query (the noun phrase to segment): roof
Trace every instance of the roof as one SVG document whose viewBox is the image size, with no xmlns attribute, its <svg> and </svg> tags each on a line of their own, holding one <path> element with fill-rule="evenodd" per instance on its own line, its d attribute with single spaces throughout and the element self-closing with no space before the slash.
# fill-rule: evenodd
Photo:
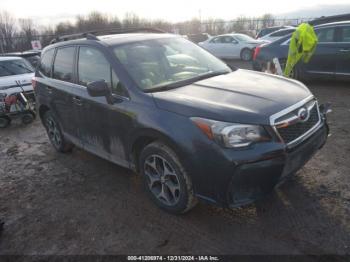
<svg viewBox="0 0 350 262">
<path fill-rule="evenodd" d="M 17 60 L 21 60 L 22 58 L 21 57 L 11 56 L 0 56 L 0 61 L 4 61 Z"/>
<path fill-rule="evenodd" d="M 345 25 L 350 24 L 350 20 L 347 21 L 333 22 L 330 23 L 320 24 L 315 25 L 315 28 L 327 26 L 340 25 Z"/>
<path fill-rule="evenodd" d="M 46 49 L 55 48 L 53 47 L 63 46 L 71 44 L 83 44 L 88 42 L 92 44 L 96 44 L 101 43 L 110 46 L 118 45 L 122 44 L 148 40 L 166 38 L 176 37 L 180 37 L 182 36 L 172 34 L 162 33 L 127 33 L 123 34 L 114 34 L 97 36 L 97 40 L 92 39 L 82 38 L 72 40 L 62 41 L 52 44 L 45 48 Z"/>
<path fill-rule="evenodd" d="M 143 41 L 148 40 L 165 38 L 176 37 L 181 37 L 173 34 L 168 34 L 160 33 L 162 34 L 152 33 L 129 33 L 127 34 L 117 34 L 98 36 L 97 38 L 108 45 L 115 45 L 133 42 Z"/>
</svg>

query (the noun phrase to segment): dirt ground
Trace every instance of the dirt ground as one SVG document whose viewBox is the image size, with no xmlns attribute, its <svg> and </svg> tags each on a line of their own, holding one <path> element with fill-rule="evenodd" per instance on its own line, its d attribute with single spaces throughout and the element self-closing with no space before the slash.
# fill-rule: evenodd
<svg viewBox="0 0 350 262">
<path fill-rule="evenodd" d="M 0 254 L 216 254 L 350 254 L 350 83 L 329 83 L 309 83 L 308 84 L 321 103 L 328 101 L 333 104 L 333 112 L 328 116 L 332 135 L 323 149 L 295 176 L 284 184 L 268 197 L 248 207 L 232 210 L 225 210 L 201 203 L 188 214 L 181 216 L 170 215 L 158 209 L 148 198 L 142 187 L 141 179 L 133 173 L 79 149 L 75 149 L 69 154 L 56 153 L 50 143 L 39 120 L 28 126 L 22 126 L 16 123 L 6 129 L 0 130 L 0 219 L 5 222 L 4 229 L 0 237 Z"/>
</svg>

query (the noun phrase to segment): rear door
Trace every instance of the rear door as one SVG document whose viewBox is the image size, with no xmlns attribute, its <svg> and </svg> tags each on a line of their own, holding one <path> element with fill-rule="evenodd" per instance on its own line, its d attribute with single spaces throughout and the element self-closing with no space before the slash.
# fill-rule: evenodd
<svg viewBox="0 0 350 262">
<path fill-rule="evenodd" d="M 315 29 L 315 33 L 317 34 L 318 38 L 318 44 L 314 53 L 309 62 L 305 64 L 301 62 L 301 64 L 305 71 L 305 73 L 315 77 L 331 78 L 331 79 L 335 78 L 336 63 L 337 45 L 335 41 L 336 31 L 335 27 L 327 27 Z"/>
<path fill-rule="evenodd" d="M 72 86 L 74 81 L 74 67 L 76 51 L 76 46 L 68 46 L 66 47 L 61 47 L 57 48 L 52 71 L 52 78 L 47 84 L 46 88 L 47 94 L 51 97 L 50 102 L 50 108 L 56 116 L 66 137 L 75 143 L 79 145 L 77 139 L 78 135 L 77 131 L 79 126 L 72 102 Z"/>
<path fill-rule="evenodd" d="M 339 30 L 337 43 L 338 45 L 337 63 L 336 66 L 336 78 L 340 80 L 350 80 L 350 25 L 346 25 L 348 26 L 342 26 L 338 28 Z"/>
</svg>

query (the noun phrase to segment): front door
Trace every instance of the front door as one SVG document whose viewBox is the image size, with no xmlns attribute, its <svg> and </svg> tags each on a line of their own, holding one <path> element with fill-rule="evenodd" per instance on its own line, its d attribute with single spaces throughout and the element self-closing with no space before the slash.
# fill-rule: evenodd
<svg viewBox="0 0 350 262">
<path fill-rule="evenodd" d="M 101 51 L 93 47 L 81 46 L 78 51 L 77 74 L 77 82 L 79 90 L 79 95 L 77 92 L 77 99 L 79 99 L 82 125 L 81 124 L 80 136 L 84 149 L 120 165 L 128 167 L 127 157 L 125 151 L 124 138 L 128 132 L 127 127 L 131 126 L 130 122 L 132 120 L 126 109 L 127 105 L 130 101 L 124 88 L 121 84 L 115 72 L 113 71 L 109 62 Z M 98 80 L 104 80 L 112 90 L 115 101 L 113 104 L 108 103 L 106 97 L 91 97 L 88 93 L 86 88 L 89 83 Z"/>
</svg>

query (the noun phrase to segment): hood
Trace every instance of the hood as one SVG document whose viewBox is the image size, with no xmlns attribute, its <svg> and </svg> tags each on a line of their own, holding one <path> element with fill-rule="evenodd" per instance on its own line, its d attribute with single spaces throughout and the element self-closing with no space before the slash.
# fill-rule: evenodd
<svg viewBox="0 0 350 262">
<path fill-rule="evenodd" d="M 159 108 L 189 117 L 202 117 L 215 120 L 230 122 L 253 124 L 269 124 L 269 117 L 274 114 L 312 95 L 308 89 L 301 83 L 297 81 L 278 76 L 247 70 L 239 69 L 231 73 L 214 77 L 172 90 L 152 93 L 156 104 Z"/>
<path fill-rule="evenodd" d="M 32 78 L 34 75 L 34 73 L 30 73 L 26 74 L 14 75 L 4 77 L 0 77 L 0 92 L 9 94 L 12 93 L 19 92 L 22 90 L 20 86 L 22 86 L 23 90 L 26 91 L 33 90 L 31 82 Z M 20 85 L 17 84 L 19 83 Z"/>
</svg>

